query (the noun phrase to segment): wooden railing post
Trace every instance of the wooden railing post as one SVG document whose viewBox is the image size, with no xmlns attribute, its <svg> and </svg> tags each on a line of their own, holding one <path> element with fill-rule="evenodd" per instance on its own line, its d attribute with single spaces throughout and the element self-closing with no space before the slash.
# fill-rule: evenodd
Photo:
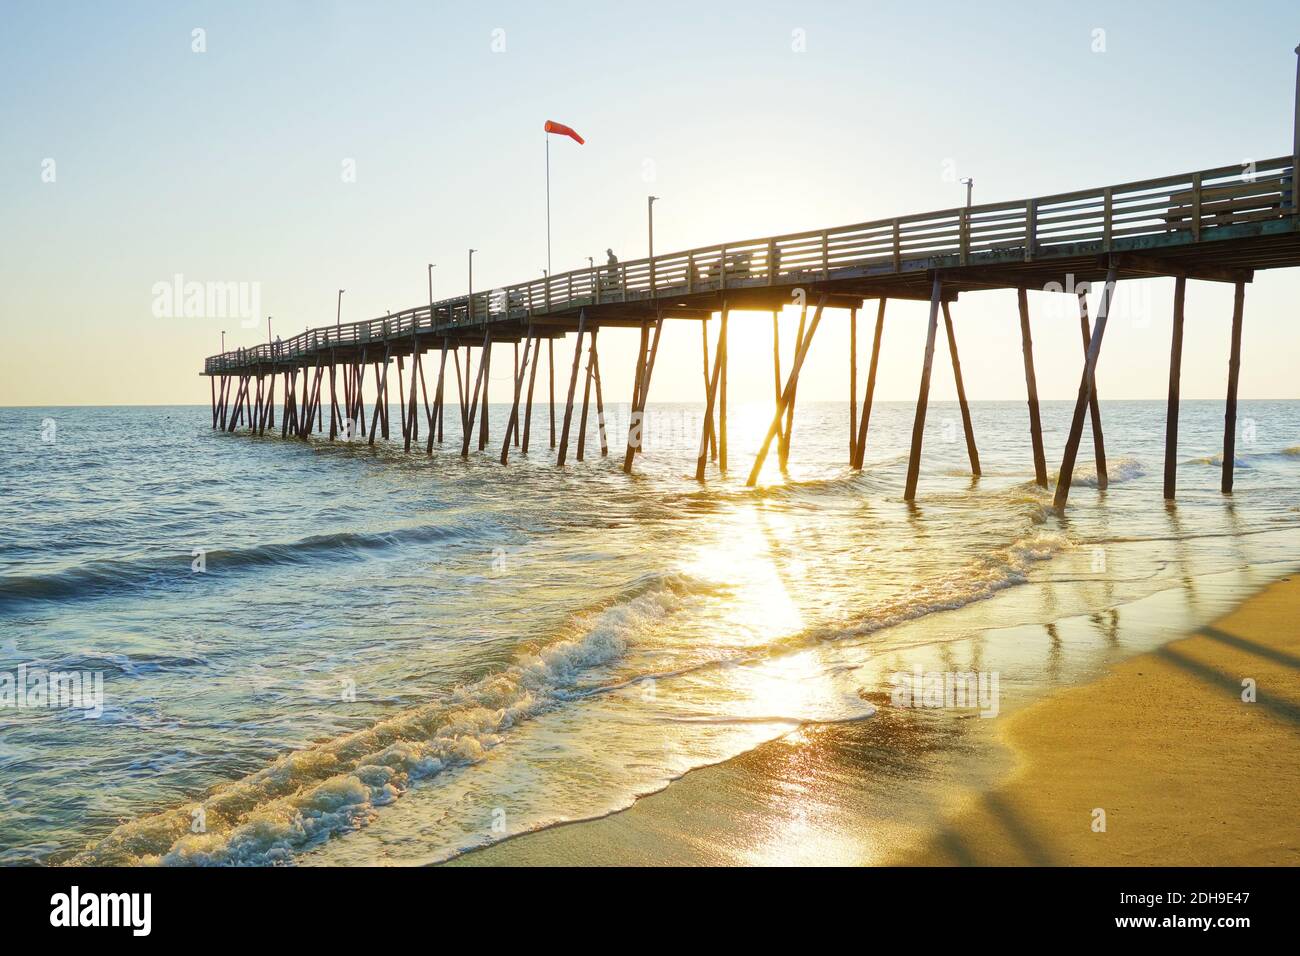
<svg viewBox="0 0 1300 956">
<path fill-rule="evenodd" d="M 1034 257 L 1034 249 L 1036 241 L 1036 226 L 1037 204 L 1036 200 L 1031 199 L 1027 201 L 1026 208 L 1025 261 L 1031 261 Z"/>
<path fill-rule="evenodd" d="M 1192 182 L 1192 212 L 1191 229 L 1194 242 L 1199 241 L 1201 224 L 1202 186 L 1202 174 L 1198 172 L 1193 175 Z"/>
<path fill-rule="evenodd" d="M 1293 131 L 1293 149 L 1291 175 L 1291 195 L 1293 214 L 1300 215 L 1300 186 L 1297 182 L 1297 171 L 1300 171 L 1300 45 L 1295 48 L 1297 58 L 1296 90 L 1295 95 Z"/>
<path fill-rule="evenodd" d="M 1103 196 L 1103 247 L 1106 252 L 1111 251 L 1113 230 L 1113 187 L 1106 187 Z"/>
</svg>

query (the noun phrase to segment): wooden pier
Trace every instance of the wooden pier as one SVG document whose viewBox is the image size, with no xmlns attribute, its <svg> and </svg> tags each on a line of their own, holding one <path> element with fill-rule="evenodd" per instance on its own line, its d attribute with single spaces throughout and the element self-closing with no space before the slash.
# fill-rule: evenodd
<svg viewBox="0 0 1300 956">
<path fill-rule="evenodd" d="M 799 375 L 828 309 L 844 311 L 856 346 L 857 314 L 872 299 L 878 306 L 864 396 L 859 406 L 856 347 L 849 359 L 848 465 L 862 468 L 888 299 L 927 300 L 931 305 L 904 493 L 910 502 L 917 494 L 930 378 L 941 314 L 954 373 L 972 474 L 980 475 L 979 457 L 960 371 L 953 307 L 962 293 L 1017 289 L 1027 400 L 1027 453 L 1039 485 L 1049 485 L 1039 414 L 1027 289 L 1056 290 L 1078 297 L 1083 358 L 1077 399 L 1055 489 L 1055 508 L 1064 510 L 1086 419 L 1090 419 L 1100 487 L 1106 482 L 1103 430 L 1093 384 L 1118 281 L 1171 276 L 1176 282 L 1170 364 L 1164 496 L 1174 498 L 1183 306 L 1189 280 L 1231 283 L 1235 289 L 1226 393 L 1222 490 L 1231 492 L 1244 289 L 1256 270 L 1300 266 L 1300 210 L 1293 184 L 1300 148 L 1300 135 L 1291 156 L 1031 199 L 965 207 L 723 244 L 586 269 L 420 305 L 382 318 L 310 329 L 288 340 L 208 357 L 203 373 L 211 378 L 212 428 L 264 432 L 275 425 L 276 385 L 281 385 L 280 435 L 389 439 L 389 397 L 396 391 L 404 448 L 418 447 L 422 424 L 426 455 L 442 442 L 447 394 L 450 390 L 462 425 L 461 456 L 489 448 L 487 385 L 494 345 L 510 344 L 515 356 L 511 410 L 498 457 L 504 466 L 513 448 L 529 454 L 537 368 L 545 351 L 551 374 L 549 442 L 559 465 L 566 465 L 584 351 L 587 357 L 575 459 L 583 461 L 591 395 L 604 421 L 597 336 L 602 328 L 631 328 L 640 332 L 623 469 L 633 469 L 665 320 L 720 321 L 711 357 L 707 325 L 703 326 L 705 414 L 695 476 L 704 480 L 711 458 L 724 473 L 728 466 L 726 402 L 728 320 L 732 312 L 774 314 L 774 402 L 772 422 L 748 474 L 749 485 L 756 481 L 774 442 L 783 467 L 790 452 Z M 775 313 L 792 303 L 801 308 L 792 365 L 782 373 Z M 554 343 L 576 335 L 557 441 Z M 1087 285 L 1103 287 L 1095 320 L 1087 314 Z M 364 394 L 368 373 L 374 398 L 368 408 Z"/>
</svg>

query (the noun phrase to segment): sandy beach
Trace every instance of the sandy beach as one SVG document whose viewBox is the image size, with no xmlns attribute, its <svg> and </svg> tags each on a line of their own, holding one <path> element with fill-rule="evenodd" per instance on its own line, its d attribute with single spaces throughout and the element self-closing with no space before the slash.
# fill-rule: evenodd
<svg viewBox="0 0 1300 956">
<path fill-rule="evenodd" d="M 920 864 L 1203 865 L 1294 865 L 1300 861 L 1300 832 L 1295 825 L 1300 807 L 1300 648 L 1300 577 L 1292 576 L 1275 583 L 1230 614 L 1186 638 L 1119 665 L 1100 681 L 1067 691 L 1009 718 L 1003 736 L 1018 756 L 1018 769 L 1007 783 L 974 801 L 924 849 L 901 860 Z M 1255 702 L 1243 702 L 1243 681 L 1255 682 Z M 1105 832 L 1093 830 L 1096 810 L 1105 810 Z"/>
<path fill-rule="evenodd" d="M 1157 649 L 1111 665 L 1098 679 L 1059 691 L 997 720 L 960 719 L 891 708 L 884 699 L 871 720 L 806 728 L 726 762 L 689 773 L 670 787 L 610 816 L 525 834 L 458 858 L 452 865 L 538 864 L 669 865 L 711 864 L 1074 865 L 1293 865 L 1300 860 L 1300 841 L 1294 823 L 1300 807 L 1300 690 L 1295 675 L 1300 662 L 1300 575 L 1280 579 L 1217 620 Z M 1241 700 L 1245 679 L 1254 680 L 1255 702 Z M 1097 808 L 1105 811 L 1105 830 L 1094 830 Z"/>
</svg>

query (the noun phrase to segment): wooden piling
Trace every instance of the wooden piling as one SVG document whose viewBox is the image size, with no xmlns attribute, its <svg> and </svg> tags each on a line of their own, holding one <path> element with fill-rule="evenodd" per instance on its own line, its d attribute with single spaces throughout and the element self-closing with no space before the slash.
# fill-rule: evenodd
<svg viewBox="0 0 1300 956">
<path fill-rule="evenodd" d="M 1174 500 L 1176 492 L 1177 447 L 1182 347 L 1184 323 L 1185 276 L 1176 276 L 1175 283 L 1168 392 L 1164 470 L 1163 495 L 1165 500 Z"/>
<path fill-rule="evenodd" d="M 705 318 L 701 323 L 702 345 L 702 373 L 707 406 L 707 397 L 710 389 L 709 350 L 707 331 L 709 319 Z M 717 446 L 716 437 L 711 426 L 703 430 L 709 442 L 709 451 L 713 460 L 717 460 Z"/>
<path fill-rule="evenodd" d="M 332 352 L 329 368 L 330 398 L 331 413 L 329 435 L 329 441 L 334 441 L 337 435 L 339 412 L 336 395 L 336 371 L 334 355 Z"/>
<path fill-rule="evenodd" d="M 774 400 L 778 406 L 781 400 L 782 390 L 782 383 L 780 367 L 779 326 L 779 310 L 773 310 L 772 317 L 773 339 Z M 779 426 L 777 438 L 779 445 L 784 442 L 783 431 L 783 426 Z"/>
<path fill-rule="evenodd" d="M 548 339 L 549 375 L 548 373 L 549 395 L 550 446 L 553 450 L 556 446 L 555 394 L 554 339 Z"/>
<path fill-rule="evenodd" d="M 514 374 L 517 379 L 520 374 L 520 361 L 519 344 L 517 340 L 513 343 L 513 354 Z M 511 429 L 512 433 L 512 440 L 517 448 L 519 445 L 519 430 L 516 423 Z M 527 341 L 525 347 L 527 350 Z"/>
<path fill-rule="evenodd" d="M 438 378 L 435 401 L 437 412 L 437 443 L 442 444 L 444 440 L 445 402 L 444 390 L 445 372 L 448 340 L 445 336 L 442 343 Z"/>
<path fill-rule="evenodd" d="M 982 474 L 974 436 L 971 418 L 964 387 L 954 329 L 948 302 L 942 302 L 942 309 L 952 365 L 957 396 L 959 403 L 968 455 L 973 476 L 978 477 Z"/>
<path fill-rule="evenodd" d="M 1107 322 L 1118 270 L 1116 262 L 1112 259 L 1108 272 L 1099 310 L 1085 362 L 1078 395 L 1057 481 L 1053 505 L 1057 513 L 1063 513 L 1068 497 L 1079 444 L 1092 383 Z"/>
<path fill-rule="evenodd" d="M 849 461 L 851 467 L 856 462 L 857 454 L 857 308 L 850 308 L 849 383 L 850 387 L 849 416 Z"/>
<path fill-rule="evenodd" d="M 410 453 L 412 441 L 416 436 L 417 426 L 417 413 L 418 409 L 417 402 L 416 385 L 420 362 L 420 355 L 419 351 L 412 351 L 411 370 L 408 402 L 409 404 L 406 414 L 407 421 L 404 431 L 404 452 Z"/>
<path fill-rule="evenodd" d="M 820 298 L 811 324 L 808 328 L 806 335 L 801 334 L 798 338 L 798 347 L 794 355 L 789 379 L 778 401 L 774 417 L 753 465 L 747 480 L 747 486 L 753 487 L 756 483 L 773 440 L 781 430 L 781 421 L 786 412 L 786 405 L 793 401 L 799 374 L 810 348 L 811 342 L 822 316 L 827 296 L 824 292 Z"/>
<path fill-rule="evenodd" d="M 1221 482 L 1221 492 L 1227 494 L 1233 491 L 1235 457 L 1235 438 L 1237 411 L 1237 397 L 1241 350 L 1241 340 L 1244 304 L 1244 282 L 1238 281 L 1235 285 L 1226 407 Z"/>
<path fill-rule="evenodd" d="M 591 359 L 593 364 L 593 370 L 596 399 L 597 423 L 601 457 L 608 457 L 608 445 L 603 400 L 603 393 L 599 361 L 599 354 L 596 348 L 595 335 L 593 330 L 593 335 Z"/>
<path fill-rule="evenodd" d="M 588 357 L 579 427 L 576 458 L 581 463 L 584 459 L 588 417 L 588 410 L 594 372 L 594 348 L 599 327 L 593 327 L 589 339 Z"/>
<path fill-rule="evenodd" d="M 648 323 L 642 321 L 640 328 L 640 333 L 632 399 L 630 406 L 628 436 L 623 469 L 626 474 L 630 474 L 636 447 L 640 442 L 640 434 L 642 423 L 640 413 L 643 382 L 647 361 L 647 347 L 649 331 Z"/>
<path fill-rule="evenodd" d="M 581 356 L 581 350 L 585 329 L 586 317 L 584 308 L 580 313 L 572 367 L 568 391 L 557 460 L 557 466 L 564 466 L 566 459 L 573 407 Z"/>
<path fill-rule="evenodd" d="M 376 436 L 376 426 L 379 425 L 383 416 L 382 412 L 387 407 L 387 377 L 389 365 L 389 349 L 387 345 L 385 349 L 382 376 L 379 371 L 378 364 L 376 362 L 376 401 L 370 428 L 369 445 L 374 447 Z M 386 423 L 381 425 L 384 439 L 388 439 L 388 432 Z"/>
<path fill-rule="evenodd" d="M 228 393 L 231 377 L 228 375 L 222 375 L 217 403 L 217 408 L 214 414 L 214 428 L 219 428 L 224 432 L 226 415 L 226 406 L 228 399 Z"/>
<path fill-rule="evenodd" d="M 725 299 L 722 304 L 719 338 L 719 348 L 721 352 L 721 371 L 719 385 L 718 414 L 718 458 L 720 471 L 724 476 L 728 470 L 727 451 L 727 393 L 728 345 L 728 309 Z"/>
<path fill-rule="evenodd" d="M 721 326 L 714 359 L 712 375 L 707 384 L 705 412 L 695 477 L 697 481 L 703 482 L 710 449 L 710 440 L 713 436 L 714 422 L 714 411 L 718 391 L 721 370 L 725 357 L 725 335 Z"/>
<path fill-rule="evenodd" d="M 522 393 L 524 377 L 529 364 L 533 330 L 530 322 L 525 341 L 525 347 L 522 367 L 516 356 L 512 408 L 507 425 L 500 457 L 500 463 L 505 466 L 508 462 L 510 446 L 519 427 L 519 409 Z"/>
<path fill-rule="evenodd" d="M 787 468 L 792 439 L 793 418 L 797 393 L 797 379 L 794 383 L 796 387 L 785 399 L 785 419 L 784 428 L 781 432 L 781 440 L 778 446 L 778 454 L 779 466 L 784 474 Z M 800 319 L 796 334 L 794 349 L 796 355 L 802 351 L 806 327 L 807 307 L 806 300 L 801 304 Z"/>
<path fill-rule="evenodd" d="M 477 412 L 480 392 L 488 362 L 486 354 L 490 337 L 490 330 L 485 328 L 484 342 L 482 347 L 483 351 L 480 355 L 479 366 L 471 400 L 468 394 L 468 372 L 470 365 L 470 357 L 467 345 L 466 369 L 467 373 L 467 399 L 469 403 L 467 409 L 464 422 L 461 457 L 467 458 L 472 437 L 474 421 Z"/>
<path fill-rule="evenodd" d="M 1106 490 L 1108 486 L 1108 473 L 1099 405 L 1099 400 L 1095 379 L 1090 384 L 1089 412 L 1091 421 L 1098 486 L 1098 490 Z M 1091 340 L 1090 320 L 1088 316 L 1087 295 L 1088 287 L 1080 284 L 1077 294 L 1080 316 L 1081 334 L 1085 357 Z"/>
<path fill-rule="evenodd" d="M 529 382 L 528 387 L 521 447 L 521 454 L 526 455 L 528 452 L 535 380 L 537 368 L 540 363 L 540 336 L 536 336 L 533 348 L 534 356 L 532 364 L 529 370 Z M 527 349 L 525 354 L 527 358 Z"/>
<path fill-rule="evenodd" d="M 1033 347 L 1026 288 L 1020 286 L 1017 290 L 1018 307 L 1022 342 L 1022 349 L 1027 390 L 1032 449 L 1036 484 L 1045 488 L 1048 484 L 1039 403 L 1033 354 Z"/>
<path fill-rule="evenodd" d="M 486 450 L 489 438 L 489 405 L 490 361 L 492 352 L 491 331 L 491 325 L 485 325 L 485 341 L 480 358 L 480 363 L 482 374 L 482 396 L 480 429 L 478 443 L 478 451 Z"/>
<path fill-rule="evenodd" d="M 887 298 L 882 297 L 879 301 L 871 358 L 868 371 L 868 379 L 861 414 L 858 420 L 858 431 L 855 447 L 855 456 L 852 464 L 855 470 L 862 470 L 869 424 L 872 409 Z"/>
<path fill-rule="evenodd" d="M 915 499 L 928 398 L 932 364 L 941 302 L 942 287 L 940 275 L 936 272 L 933 278 L 929 320 L 927 328 L 927 336 L 917 404 L 915 413 L 904 498 L 908 502 Z"/>
</svg>

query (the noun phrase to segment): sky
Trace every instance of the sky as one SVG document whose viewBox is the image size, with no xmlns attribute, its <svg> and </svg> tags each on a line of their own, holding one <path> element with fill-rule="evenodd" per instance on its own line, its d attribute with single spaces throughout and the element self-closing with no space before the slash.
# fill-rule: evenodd
<svg viewBox="0 0 1300 956">
<path fill-rule="evenodd" d="M 973 176 L 976 203 L 1018 199 L 1285 155 L 1291 150 L 1300 5 L 1261 1 L 1249 10 L 1208 3 L 677 3 L 25 2 L 2 0 L 0 29 L 0 405 L 207 403 L 204 355 L 266 340 L 266 321 L 155 315 L 159 282 L 243 282 L 281 337 L 333 322 L 340 287 L 344 322 L 427 302 L 427 263 L 434 263 L 434 297 L 464 293 L 471 246 L 478 290 L 538 278 L 546 264 L 544 120 L 574 126 L 588 142 L 551 141 L 552 262 L 559 273 L 611 248 L 624 260 L 646 255 L 646 195 L 654 193 L 657 252 L 941 209 L 965 200 L 959 177 Z M 1127 282 L 1130 307 L 1110 327 L 1097 373 L 1102 399 L 1165 397 L 1174 280 Z M 1260 273 L 1246 291 L 1241 397 L 1300 398 L 1293 364 L 1300 353 L 1300 274 L 1288 270 Z M 952 308 L 967 393 L 972 400 L 1025 398 L 1015 293 L 994 291 L 963 295 Z M 1189 283 L 1182 381 L 1184 398 L 1222 398 L 1226 384 L 1231 287 Z M 1082 361 L 1077 314 L 1064 296 L 1029 294 L 1041 398 L 1073 398 Z M 876 399 L 916 399 L 927 304 L 890 302 Z M 733 400 L 772 400 L 770 316 L 733 314 L 728 378 Z M 699 325 L 680 321 L 666 327 L 652 400 L 702 400 Z M 800 400 L 847 399 L 847 314 L 827 313 L 800 384 Z M 630 398 L 637 332 L 606 330 L 600 363 L 608 401 Z M 952 372 L 940 355 L 931 398 L 953 397 Z M 867 364 L 873 308 L 859 322 L 860 370 Z M 494 362 L 494 394 L 505 398 L 509 369 Z M 782 319 L 787 364 L 795 314 Z"/>
</svg>

